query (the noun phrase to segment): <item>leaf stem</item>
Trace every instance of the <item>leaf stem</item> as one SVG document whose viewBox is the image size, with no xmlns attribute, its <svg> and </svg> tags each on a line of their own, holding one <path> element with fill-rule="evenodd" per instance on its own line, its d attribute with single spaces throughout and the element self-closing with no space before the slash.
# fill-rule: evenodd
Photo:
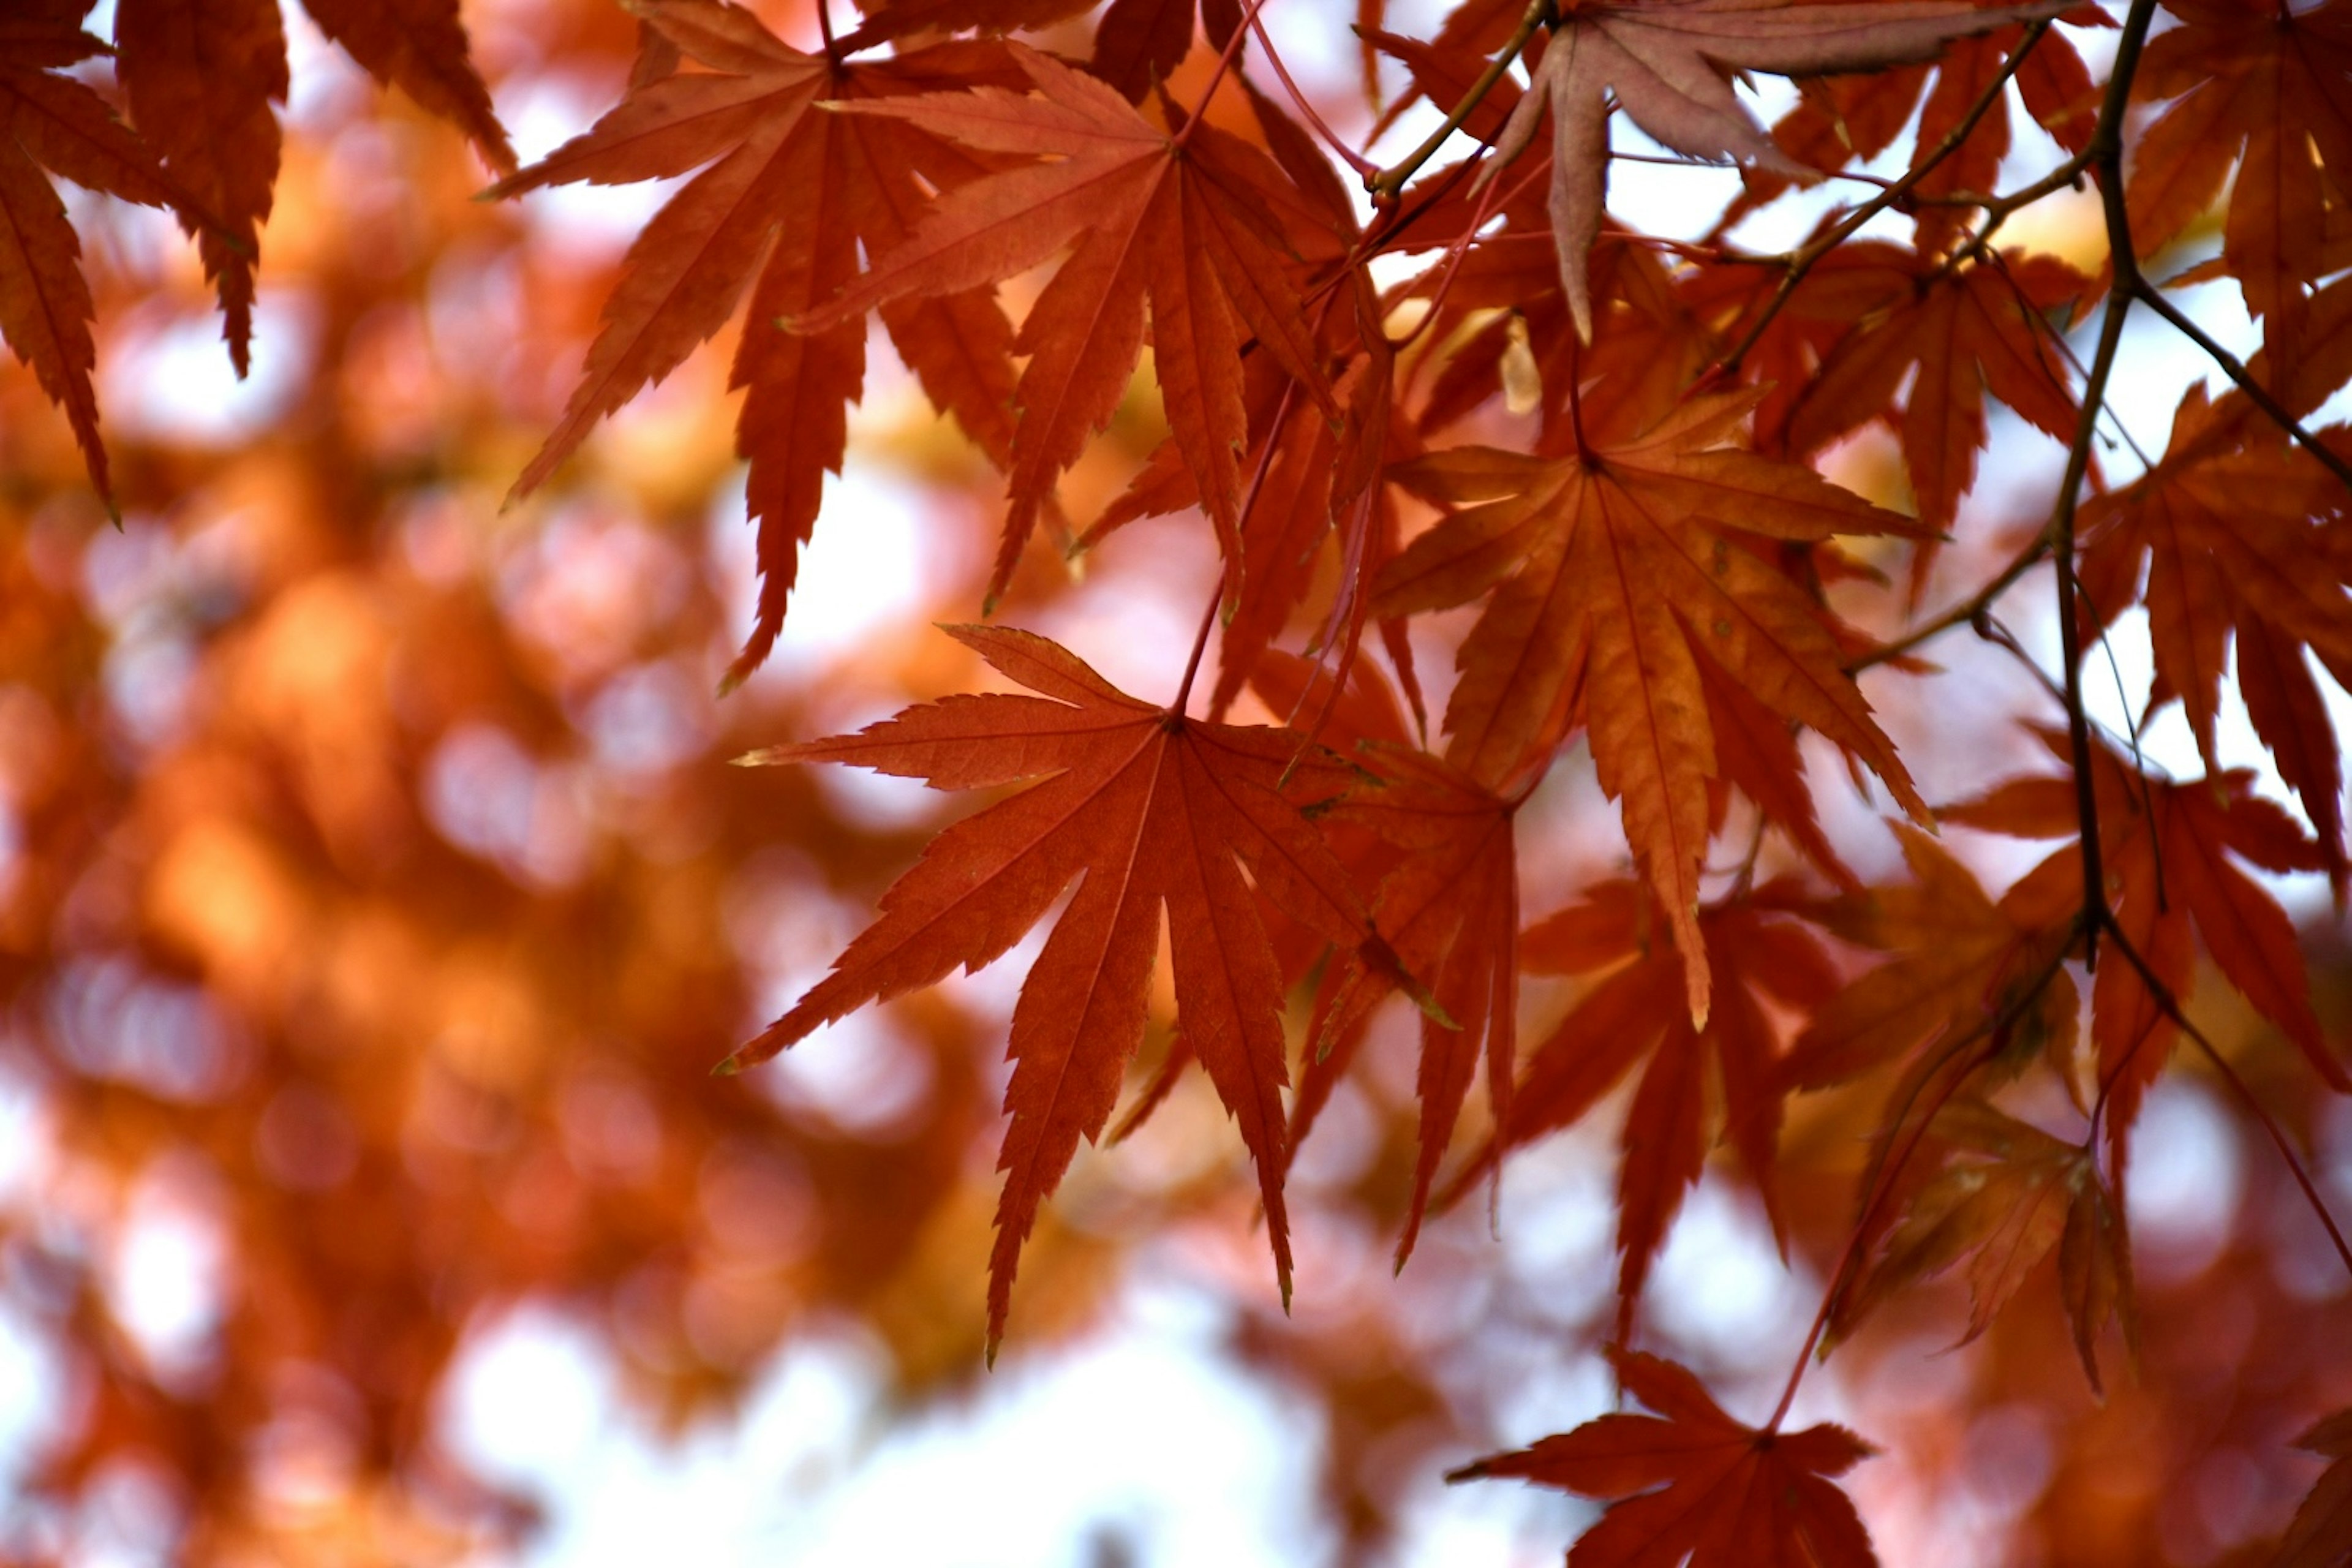
<svg viewBox="0 0 2352 1568">
<path fill-rule="evenodd" d="M 1228 41 L 1189 116 L 1171 139 L 1174 144 L 1181 147 L 1188 141 L 1192 127 L 1203 118 L 1217 90 L 1231 69 L 1247 36 L 1257 26 L 1258 15 L 1268 0 L 1251 0 L 1247 13 Z"/>
<path fill-rule="evenodd" d="M 1466 121 L 1516 60 L 1538 26 L 1551 12 L 1551 0 L 1531 0 L 1512 36 L 1438 128 L 1398 164 L 1374 172 L 1366 176 L 1366 188 L 1378 202 L 1393 197 Z"/>
<path fill-rule="evenodd" d="M 1979 1064 L 1971 1060 L 1954 1071 L 1899 1150 L 1892 1142 L 1865 1178 L 1864 1201 L 1774 1411 L 1764 1430 L 1776 1433 L 1787 1418 L 1799 1388 L 1836 1305 L 1850 1284 L 1874 1215 L 1944 1104 Z M 1960 1060 L 1961 1053 L 2013 1024 L 2035 1002 L 2063 964 L 2069 943 L 2061 943 L 2031 984 L 2019 989 L 2002 1008 L 1944 1047 L 1938 1058 L 1907 1089 L 1888 1128 L 1900 1129 L 1912 1122 L 1913 1111 L 1928 1083 Z"/>
<path fill-rule="evenodd" d="M 1294 106 L 1326 145 L 1361 178 L 1376 174 L 1379 166 L 1347 144 L 1328 124 L 1296 83 L 1276 48 L 1256 10 L 1252 10 L 1246 27 L 1258 37 L 1266 59 Z"/>
</svg>

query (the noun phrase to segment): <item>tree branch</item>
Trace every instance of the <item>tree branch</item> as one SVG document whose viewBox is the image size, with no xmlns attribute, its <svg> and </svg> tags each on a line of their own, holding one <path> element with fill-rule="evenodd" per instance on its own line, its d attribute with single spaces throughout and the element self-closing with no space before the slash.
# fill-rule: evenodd
<svg viewBox="0 0 2352 1568">
<path fill-rule="evenodd" d="M 2133 293 L 2203 351 L 2224 372 L 2251 402 L 2348 488 L 2352 489 L 2352 466 L 2320 441 L 2254 378 L 2245 365 L 2201 329 L 2140 273 L 2134 272 Z"/>
</svg>

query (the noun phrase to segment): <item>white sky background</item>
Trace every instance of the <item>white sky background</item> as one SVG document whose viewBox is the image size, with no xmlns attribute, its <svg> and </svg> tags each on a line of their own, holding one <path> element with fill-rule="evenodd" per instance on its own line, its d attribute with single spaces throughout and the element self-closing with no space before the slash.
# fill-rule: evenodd
<svg viewBox="0 0 2352 1568">
<path fill-rule="evenodd" d="M 446 1394 L 446 1440 L 493 1479 L 524 1485 L 549 1503 L 551 1525 L 526 1561 L 553 1568 L 619 1568 L 653 1560 L 794 1568 L 920 1562 L 934 1568 L 1082 1567 L 1115 1531 L 1139 1564 L 1309 1565 L 1328 1558 L 1313 1484 L 1321 1438 L 1309 1414 L 1243 1370 L 1221 1346 L 1235 1309 L 1185 1272 L 1181 1254 L 1151 1249 L 1095 1337 L 1048 1355 L 1010 1356 L 969 1405 L 906 1418 L 883 1409 L 880 1354 L 848 1325 L 802 1340 L 761 1380 L 740 1424 L 666 1445 L 623 1402 L 613 1361 L 593 1337 L 555 1312 L 528 1304 L 478 1328 Z M 925 556 L 924 493 L 853 457 L 827 505 L 860 515 L 859 528 L 820 528 L 768 679 L 839 679 L 864 638 L 924 615 L 941 564 Z M 1785 1275 L 1750 1205 L 1711 1179 L 1686 1206 L 1653 1282 L 1651 1319 L 1682 1353 L 1786 1363 L 1818 1298 L 1819 1281 Z M 162 330 L 105 372 L 109 419 L 227 441 L 269 418 L 309 339 L 302 302 L 264 291 L 252 383 L 230 379 L 211 330 Z M 1590 1126 L 1513 1167 L 1494 1267 L 1533 1287 L 1585 1291 L 1609 1277 L 1612 1129 Z M 2228 1226 L 2241 1154 L 2228 1123 L 2195 1087 L 2168 1083 L 2150 1101 L 2134 1193 L 2135 1231 L 2189 1252 Z M 1446 1489 L 1431 1478 L 1414 1493 L 1402 1561 L 1453 1565 L 1551 1563 L 1580 1516 L 1577 1504 L 1503 1483 Z M 1953 672 L 1926 684 L 1883 675 L 1888 726 L 1944 800 L 1974 787 L 1961 744 L 1930 728 L 1946 689 L 1992 681 L 2006 704 L 2024 689 L 2002 656 L 1970 650 L 1964 632 L 1932 649 Z M 2179 392 L 2195 380 L 2224 384 L 2194 347 L 2145 316 L 2133 328 L 2109 400 L 2141 446 L 2160 453 Z M 1166 637 L 1161 586 L 1103 577 L 1054 630 L 1115 679 Z M 1735 184 L 1726 174 L 1618 164 L 1611 209 L 1653 233 L 1700 233 Z M 0 1316 L 0 1490 L 57 1406 L 54 1365 L 17 1322 Z M 2045 507 L 2062 454 L 2016 420 L 1999 415 L 1971 517 L 2022 521 Z M 164 1327 L 205 1321 L 202 1238 L 166 1237 L 121 1275 L 131 1318 Z M 1606 1383 L 1563 1333 L 1556 1366 L 1506 1407 L 1498 1445 L 1566 1429 L 1605 1406 Z M 1949 1519 L 1895 1516 L 1863 1470 L 1858 1489 L 1895 1561 L 1967 1563 L 1967 1531 L 2032 1498 L 1960 1499 Z M 1274 0 L 1265 18 L 1302 84 L 1341 99 L 1359 68 L 1329 4 Z M 533 197 L 535 219 L 625 242 L 657 198 L 652 192 L 566 190 Z M 2149 681 L 2144 623 L 2134 617 L 2112 639 L 2126 700 L 2094 659 L 2087 685 L 2095 717 L 2126 730 Z M 23 1086 L 0 1086 L 0 1203 L 24 1203 L 42 1157 Z M 572 132 L 601 107 L 525 83 L 510 117 L 529 153 Z M 737 491 L 714 518 L 712 542 L 748 623 L 751 550 Z M 2209 331 L 2242 354 L 2259 344 L 2230 284 L 2182 296 Z M 2015 628 L 2054 668 L 2046 574 L 2036 574 L 2002 606 Z M 2200 766 L 2176 707 L 2145 738 L 2152 762 L 2184 775 Z M 1993 551 L 1953 549 L 1928 605 L 1961 595 L 1995 563 Z M 298 18 L 297 101 L 340 68 Z M 2225 756 L 2263 769 L 2268 793 L 2283 793 L 2235 705 L 2221 729 Z M 2021 115 L 2011 186 L 2054 163 L 2054 153 Z M 1434 0 L 1395 0 L 1391 27 L 1425 33 L 1445 8 Z M 1833 1363 L 1806 1384 L 1817 1415 L 1842 1415 Z M 866 421 L 888 417 L 895 372 L 882 349 Z M 1409 148 L 1436 118 L 1423 105 L 1374 153 Z M 2352 1202 L 2352 1126 L 2334 1166 L 2336 1196 Z M 1744 237 L 1781 244 L 1810 223 L 1809 210 Z M 2306 919 L 2325 907 L 2306 879 L 2282 889 Z M 92 1551 L 88 1562 L 142 1562 L 136 1539 Z M 2008 771 L 2031 754 L 1958 738 Z M 1764 118 L 1788 100 L 1782 83 L 1763 79 Z M 2074 34 L 2096 68 L 2108 35 Z M 1998 847 L 1960 835 L 1989 868 L 2001 864 Z M 2115 478 L 2132 471 L 2127 449 L 2104 455 Z M 1621 121 L 1617 146 L 1643 147 Z M 2352 715 L 2331 687 L 2339 727 Z"/>
</svg>

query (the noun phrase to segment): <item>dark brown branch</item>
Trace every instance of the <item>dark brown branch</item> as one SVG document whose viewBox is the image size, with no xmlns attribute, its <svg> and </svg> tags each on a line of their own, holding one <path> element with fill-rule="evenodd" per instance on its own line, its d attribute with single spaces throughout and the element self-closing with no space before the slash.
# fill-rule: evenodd
<svg viewBox="0 0 2352 1568">
<path fill-rule="evenodd" d="M 2352 467 L 2318 439 L 2252 375 L 2247 367 L 2195 323 L 2143 275 L 2135 274 L 2132 292 L 2202 350 L 2260 410 L 2348 488 L 2352 489 Z"/>
</svg>

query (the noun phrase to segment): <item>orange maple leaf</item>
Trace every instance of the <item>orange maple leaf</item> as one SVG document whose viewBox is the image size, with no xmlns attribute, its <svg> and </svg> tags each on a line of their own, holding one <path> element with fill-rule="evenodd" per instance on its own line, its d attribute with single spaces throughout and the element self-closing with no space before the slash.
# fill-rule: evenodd
<svg viewBox="0 0 2352 1568">
<path fill-rule="evenodd" d="M 1710 826 L 1706 783 L 1722 773 L 1699 663 L 1708 658 L 1770 710 L 1819 731 L 1876 771 L 1906 810 L 1924 820 L 1927 808 L 1849 675 L 1817 605 L 1736 540 L 1735 532 L 1812 542 L 1838 533 L 1909 533 L 1914 525 L 1801 469 L 1727 445 L 1756 401 L 1752 393 L 1695 398 L 1639 437 L 1549 460 L 1484 447 L 1452 448 L 1393 470 L 1397 480 L 1432 501 L 1465 506 L 1408 546 L 1380 575 L 1374 611 L 1384 616 L 1456 605 L 1492 589 L 1494 596 L 1458 654 L 1461 675 L 1446 714 L 1449 761 L 1490 787 L 1514 773 L 1580 695 L 1601 784 L 1622 806 L 1626 834 L 1667 912 L 1686 972 L 1690 1012 L 1704 1022 L 1709 983 L 1697 915 L 1699 868 Z"/>
<path fill-rule="evenodd" d="M 2239 770 L 2185 783 L 2147 778 L 2103 744 L 2092 752 L 2104 869 L 2116 924 L 2176 1001 L 2186 1001 L 2196 975 L 2191 923 L 2224 979 L 2296 1045 L 2323 1080 L 2340 1092 L 2352 1092 L 2352 1075 L 2326 1044 L 2311 1002 L 2308 978 L 2293 923 L 2268 893 L 2232 862 L 2233 855 L 2272 872 L 2320 870 L 2325 858 L 2284 809 L 2253 794 L 2252 772 Z M 2165 1064 L 2178 1028 L 2137 967 L 2118 958 L 2100 964 L 2093 987 L 2093 1029 L 2113 1161 L 2120 1170 L 2140 1100 Z M 2018 779 L 1938 814 L 1948 822 L 2023 837 L 2075 837 L 2079 827 L 2074 787 L 2063 777 Z M 2059 848 L 2019 884 L 2054 889 L 2082 885 L 2078 844 Z M 2069 749 L 2063 732 L 2042 731 L 2043 741 L 2060 756 Z"/>
<path fill-rule="evenodd" d="M 1988 1043 L 1990 1055 L 2020 1061 L 2046 1056 L 2072 1089 L 2079 994 L 2058 957 L 2072 942 L 2079 882 L 2072 889 L 2046 876 L 2025 879 L 1997 902 L 1986 897 L 1973 874 L 1927 836 L 1904 828 L 1898 837 L 1915 879 L 1910 885 L 1876 888 L 1832 907 L 1828 921 L 1841 936 L 1895 956 L 1839 990 L 1813 1016 L 1790 1049 L 1784 1070 L 1791 1088 L 1811 1089 L 1828 1087 L 1981 1028 L 2000 1028 Z"/>
<path fill-rule="evenodd" d="M 1373 902 L 1373 920 L 1391 942 L 1402 973 L 1428 977 L 1430 1001 L 1421 1019 L 1419 1152 L 1406 1220 L 1394 1255 L 1398 1269 L 1410 1258 L 1430 1203 L 1433 1184 L 1483 1058 L 1495 1124 L 1508 1117 L 1517 1057 L 1520 919 L 1515 821 L 1527 792 L 1500 796 L 1411 745 L 1395 695 L 1367 662 L 1359 662 L 1348 689 L 1335 693 L 1327 676 L 1294 655 L 1268 654 L 1260 667 L 1256 689 L 1277 710 L 1325 712 L 1319 734 L 1380 778 L 1380 788 L 1354 790 L 1322 819 L 1369 832 L 1385 850 Z M 1398 985 L 1398 972 L 1353 954 L 1332 970 L 1318 998 L 1313 1035 L 1317 1046 L 1304 1070 L 1290 1127 L 1293 1151 L 1308 1132 L 1362 1040 L 1370 1015 Z"/>
<path fill-rule="evenodd" d="M 1915 1281 L 1961 1267 L 1970 1295 L 1969 1319 L 1961 1344 L 1981 1336 L 2042 1259 L 2058 1251 L 2061 1293 L 2092 1388 L 2102 1386 L 2095 1350 L 2097 1335 L 2109 1315 L 2120 1318 L 2128 1342 L 2136 1342 L 2128 1242 L 2118 1203 L 2100 1178 L 2088 1148 L 2055 1137 L 1977 1100 L 1954 1100 L 1937 1112 L 1926 1133 L 1932 1153 L 1912 1157 L 1926 1177 L 1915 1183 L 1895 1223 L 1879 1228 L 1874 1257 L 1853 1285 L 1834 1299 L 1822 1347 L 1823 1355 L 1889 1297 Z"/>
<path fill-rule="evenodd" d="M 1876 1563 L 1866 1531 L 1845 1495 L 1829 1480 L 1875 1451 L 1849 1429 L 1825 1423 L 1791 1434 L 1746 1426 L 1726 1415 L 1687 1368 L 1651 1355 L 1613 1350 L 1610 1356 L 1626 1392 L 1659 1415 L 1610 1414 L 1518 1451 L 1491 1456 L 1449 1474 L 1447 1480 L 1513 1477 L 1590 1497 L 1615 1500 L 1568 1554 L 1569 1568 L 1743 1568 L 1759 1562 L 1799 1568 L 1869 1568 Z"/>
<path fill-rule="evenodd" d="M 1285 730 L 1202 722 L 1126 695 L 1051 640 L 1007 628 L 964 626 L 947 630 L 1035 695 L 966 695 L 913 708 L 856 734 L 774 748 L 747 762 L 845 762 L 961 790 L 1043 776 L 1043 783 L 944 831 L 881 900 L 881 914 L 794 1006 L 721 1067 L 740 1071 L 864 1005 L 993 962 L 1043 916 L 1074 879 L 1080 884 L 1024 983 L 1012 1024 L 1008 1129 L 990 1289 L 990 1345 L 1002 1337 L 1017 1258 L 1042 1201 L 1066 1172 L 1080 1136 L 1099 1136 L 1141 1037 L 1163 903 L 1167 910 L 1181 1036 L 1236 1120 L 1257 1168 L 1277 1278 L 1287 1301 L 1291 1263 L 1280 1177 L 1286 1163 L 1282 981 L 1259 912 L 1259 895 L 1321 938 L 1394 967 L 1340 866 L 1294 801 L 1336 795 L 1359 776 L 1350 768 L 1302 754 L 1303 738 Z"/>
<path fill-rule="evenodd" d="M 1776 883 L 1701 913 L 1717 1004 L 1703 1026 L 1687 1011 L 1683 962 L 1671 941 L 1654 941 L 1647 891 L 1631 881 L 1608 882 L 1520 934 L 1518 962 L 1528 973 L 1596 976 L 1574 1007 L 1530 1053 L 1495 1136 L 1450 1184 L 1444 1201 L 1450 1203 L 1507 1152 L 1578 1122 L 1648 1057 L 1621 1137 L 1618 1339 L 1626 1338 L 1649 1271 L 1686 1193 L 1701 1175 L 1709 1148 L 1709 1077 L 1719 1081 L 1725 1138 L 1754 1182 L 1777 1234 L 1782 1228 L 1775 1163 L 1786 1090 L 1775 1010 L 1811 1011 L 1835 993 L 1837 977 L 1816 934 L 1797 917 L 1807 906 L 1790 885 Z"/>
<path fill-rule="evenodd" d="M 595 126 L 491 190 L 500 197 L 565 182 L 619 184 L 682 174 L 706 164 L 654 217 L 631 250 L 565 414 L 513 487 L 519 496 L 540 485 L 595 424 L 676 366 L 722 326 L 754 278 L 751 316 L 730 372 L 730 385 L 747 389 L 736 445 L 750 465 L 746 489 L 763 579 L 757 621 L 728 678 L 739 681 L 762 661 L 782 627 L 801 549 L 814 531 L 827 472 L 839 473 L 846 445 L 846 407 L 862 395 L 866 332 L 855 322 L 808 335 L 776 331 L 775 318 L 805 312 L 856 276 L 858 247 L 887 247 L 906 237 L 925 200 L 918 176 L 949 188 L 982 172 L 969 155 L 887 121 L 819 112 L 819 103 L 922 91 L 960 72 L 1003 68 L 981 45 L 943 46 L 875 63 L 838 66 L 782 44 L 745 10 L 713 0 L 639 0 L 637 10 L 656 34 L 698 67 L 641 80 Z M 885 308 L 884 325 L 929 394 L 1000 461 L 1010 454 L 1011 327 L 985 289 Z"/>
<path fill-rule="evenodd" d="M 1298 381 L 1319 389 L 1318 353 L 1284 267 L 1287 242 L 1271 209 L 1302 205 L 1289 178 L 1268 154 L 1198 120 L 1163 132 L 1104 82 L 1020 45 L 1006 46 L 1035 90 L 1024 95 L 996 88 L 839 105 L 866 117 L 894 117 L 979 150 L 1051 160 L 1021 165 L 948 192 L 902 244 L 883 253 L 840 297 L 791 322 L 795 331 L 824 331 L 890 300 L 964 290 L 1016 275 L 1074 246 L 1026 317 L 1013 352 L 1031 356 L 1013 396 L 1019 421 L 1013 445 L 1007 521 L 988 600 L 1001 594 L 1055 479 L 1114 412 L 1141 350 L 1148 297 L 1155 370 L 1172 435 L 1229 557 L 1237 546 L 1241 487 L 1237 453 L 1247 444 L 1241 353 L 1244 327 Z"/>
<path fill-rule="evenodd" d="M 2291 360 L 2307 306 L 2304 288 L 2332 268 L 2324 261 L 2326 191 L 2352 184 L 2352 6 L 2336 2 L 2307 10 L 2233 0 L 2168 0 L 2167 10 L 2180 25 L 2149 39 L 2132 86 L 2136 102 L 2173 100 L 2139 137 L 2125 195 L 2136 248 L 2145 255 L 2179 234 L 2210 205 L 2233 162 L 2241 165 L 2223 226 L 2223 262 L 2241 285 L 2249 312 L 2263 321 L 2265 342 L 2274 360 Z"/>
<path fill-rule="evenodd" d="M 2091 285 L 2074 268 L 2053 257 L 2006 251 L 1998 262 L 1949 266 L 1931 255 L 1873 246 L 1893 272 L 1885 292 L 1902 302 L 1868 317 L 1831 349 L 1789 422 L 1790 452 L 1802 457 L 1887 412 L 1908 380 L 1900 425 L 1901 446 L 1922 524 L 1937 534 L 1949 531 L 1959 498 L 1970 489 L 1986 436 L 1984 397 L 1988 391 L 2027 422 L 2057 439 L 2071 437 L 2078 416 L 2063 361 L 2038 315 L 2080 297 Z"/>
<path fill-rule="evenodd" d="M 32 369 L 42 389 L 63 408 L 96 490 L 112 507 L 107 457 L 100 439 L 92 375 L 96 361 L 91 294 L 79 265 L 80 245 L 45 169 L 84 187 L 142 205 L 172 207 L 188 226 L 226 233 L 223 224 L 162 167 L 153 153 L 90 87 L 65 72 L 78 62 L 109 52 L 105 44 L 79 28 L 75 20 L 88 5 L 34 7 L 0 19 L 0 335 Z"/>
<path fill-rule="evenodd" d="M 2094 498 L 2084 507 L 2081 580 L 2102 621 L 2111 621 L 2139 597 L 2147 605 L 2157 680 L 2150 705 L 2179 698 L 2209 773 L 2221 771 L 2215 730 L 2229 650 L 2235 642 L 2242 695 L 2256 731 L 2305 805 L 2340 897 L 2347 881 L 2341 801 L 2344 783 L 2336 731 L 2305 656 L 2314 652 L 2340 683 L 2352 685 L 2352 559 L 2340 527 L 2326 521 L 2339 504 L 2340 485 L 2305 455 L 2263 430 L 2252 439 L 2229 405 L 2210 404 L 2200 384 L 2183 395 L 2166 457 L 2124 489 Z"/>
</svg>

